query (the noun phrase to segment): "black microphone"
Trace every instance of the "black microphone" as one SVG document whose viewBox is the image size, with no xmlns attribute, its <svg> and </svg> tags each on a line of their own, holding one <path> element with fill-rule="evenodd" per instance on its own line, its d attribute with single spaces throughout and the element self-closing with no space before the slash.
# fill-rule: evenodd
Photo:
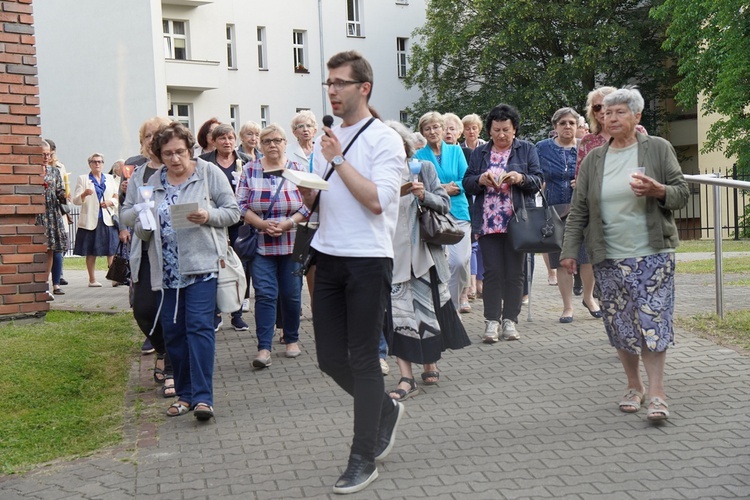
<svg viewBox="0 0 750 500">
<path fill-rule="evenodd" d="M 329 115 L 325 115 L 322 120 L 324 126 L 329 128 L 333 126 L 334 119 L 333 117 Z M 325 132 L 326 135 L 329 136 L 328 132 Z"/>
</svg>

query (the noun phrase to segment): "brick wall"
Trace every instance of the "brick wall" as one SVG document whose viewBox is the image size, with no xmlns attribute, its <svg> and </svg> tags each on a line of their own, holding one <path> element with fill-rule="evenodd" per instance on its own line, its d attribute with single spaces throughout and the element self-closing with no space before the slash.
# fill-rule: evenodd
<svg viewBox="0 0 750 500">
<path fill-rule="evenodd" d="M 0 321 L 43 317 L 50 305 L 44 300 L 47 287 L 46 264 L 46 241 L 43 228 L 35 225 L 35 215 L 44 211 L 40 140 L 41 135 L 35 43 L 31 0 L 1 0 L 0 5 Z"/>
</svg>

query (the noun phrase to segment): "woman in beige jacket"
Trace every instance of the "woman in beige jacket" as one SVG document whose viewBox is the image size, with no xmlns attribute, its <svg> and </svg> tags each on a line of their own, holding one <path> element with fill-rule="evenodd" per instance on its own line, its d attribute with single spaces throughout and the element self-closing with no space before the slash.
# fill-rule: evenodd
<svg viewBox="0 0 750 500">
<path fill-rule="evenodd" d="M 104 162 L 102 154 L 94 153 L 88 159 L 88 165 L 91 170 L 90 174 L 78 176 L 72 201 L 76 205 L 81 207 L 75 241 L 74 254 L 86 257 L 86 264 L 89 280 L 88 287 L 102 287 L 101 283 L 97 282 L 95 276 L 95 264 L 97 256 L 106 256 L 109 266 L 118 247 L 118 229 L 112 217 L 118 212 L 118 184 L 112 176 L 102 173 Z"/>
</svg>

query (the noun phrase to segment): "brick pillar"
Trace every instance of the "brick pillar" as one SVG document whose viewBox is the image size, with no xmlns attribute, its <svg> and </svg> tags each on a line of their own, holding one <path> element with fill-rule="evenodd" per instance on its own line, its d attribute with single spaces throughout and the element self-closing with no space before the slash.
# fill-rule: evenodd
<svg viewBox="0 0 750 500">
<path fill-rule="evenodd" d="M 35 215 L 44 211 L 42 168 L 38 88 L 34 31 L 31 0 L 1 0 L 0 5 L 0 322 L 15 319 L 42 318 L 50 308 L 44 297 L 47 286 L 46 265 L 46 240 L 43 227 L 35 225 Z"/>
</svg>

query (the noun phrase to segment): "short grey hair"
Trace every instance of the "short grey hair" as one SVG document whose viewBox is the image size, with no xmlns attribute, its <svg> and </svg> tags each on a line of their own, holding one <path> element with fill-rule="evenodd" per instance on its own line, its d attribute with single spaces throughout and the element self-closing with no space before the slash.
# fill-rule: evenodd
<svg viewBox="0 0 750 500">
<path fill-rule="evenodd" d="M 231 125 L 227 124 L 218 124 L 211 132 L 212 140 L 216 141 L 220 137 L 226 135 L 232 135 L 236 140 L 236 134 L 234 129 Z"/>
<path fill-rule="evenodd" d="M 407 158 L 413 157 L 416 149 L 416 138 L 413 133 L 405 126 L 401 123 L 393 120 L 383 122 L 388 126 L 397 132 L 401 137 L 405 147 Z"/>
<path fill-rule="evenodd" d="M 580 116 L 574 108 L 568 107 L 558 109 L 552 116 L 551 122 L 555 127 L 559 121 L 565 116 L 570 115 L 575 119 L 577 124 L 579 120 Z"/>
<path fill-rule="evenodd" d="M 274 132 L 278 133 L 286 142 L 287 138 L 285 131 L 279 124 L 273 123 L 266 127 L 260 132 L 259 137 L 262 143 L 263 139 Z"/>
<path fill-rule="evenodd" d="M 607 107 L 620 104 L 626 104 L 634 115 L 643 111 L 645 103 L 641 94 L 635 86 L 626 86 L 604 97 L 603 104 Z"/>
<path fill-rule="evenodd" d="M 301 123 L 310 122 L 315 130 L 317 131 L 317 120 L 313 112 L 310 110 L 305 109 L 300 111 L 293 116 L 291 123 L 291 128 L 293 132 L 297 125 Z"/>
</svg>

